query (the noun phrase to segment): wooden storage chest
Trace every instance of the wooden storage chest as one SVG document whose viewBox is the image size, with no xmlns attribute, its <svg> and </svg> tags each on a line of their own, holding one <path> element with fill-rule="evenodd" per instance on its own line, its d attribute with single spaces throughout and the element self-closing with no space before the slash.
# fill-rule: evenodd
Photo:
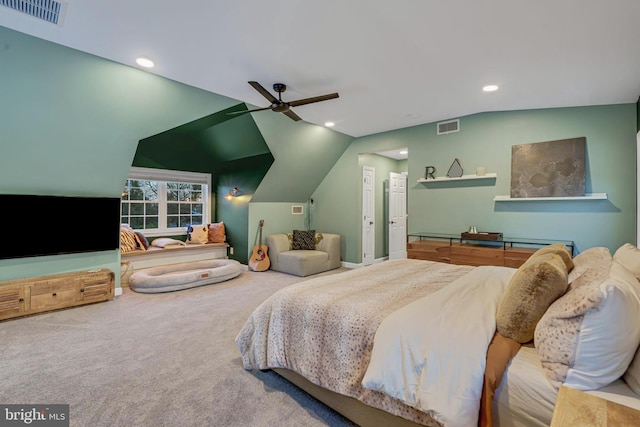
<svg viewBox="0 0 640 427">
<path fill-rule="evenodd" d="M 18 279 L 0 282 L 0 320 L 77 306 L 111 299 L 114 295 L 115 278 L 113 272 L 107 269 L 92 270 Z"/>
</svg>

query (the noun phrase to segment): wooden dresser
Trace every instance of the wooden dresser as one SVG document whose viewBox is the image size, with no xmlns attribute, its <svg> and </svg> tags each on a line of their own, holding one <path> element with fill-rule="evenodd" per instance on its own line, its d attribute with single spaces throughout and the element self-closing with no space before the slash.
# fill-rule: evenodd
<svg viewBox="0 0 640 427">
<path fill-rule="evenodd" d="M 92 270 L 18 279 L 0 282 L 0 320 L 23 316 L 103 301 L 113 298 L 115 280 L 114 273 L 107 269 Z"/>
<path fill-rule="evenodd" d="M 461 265 L 471 265 L 476 266 L 487 265 L 502 266 L 518 268 L 540 247 L 556 243 L 563 243 L 573 254 L 574 241 L 558 241 L 534 239 L 522 239 L 504 238 L 499 241 L 489 241 L 469 239 L 462 239 L 460 235 L 452 235 L 432 233 L 417 233 L 408 235 L 410 240 L 407 244 L 407 258 L 435 261 Z"/>
</svg>

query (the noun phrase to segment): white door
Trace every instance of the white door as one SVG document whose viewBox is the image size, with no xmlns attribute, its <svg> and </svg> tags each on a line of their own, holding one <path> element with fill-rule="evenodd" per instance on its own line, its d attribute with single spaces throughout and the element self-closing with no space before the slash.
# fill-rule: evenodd
<svg viewBox="0 0 640 427">
<path fill-rule="evenodd" d="M 375 258 L 375 184 L 374 186 L 375 170 L 373 167 L 363 166 L 362 189 L 363 199 L 362 208 L 363 212 L 362 233 L 362 261 L 365 266 L 373 263 Z"/>
<path fill-rule="evenodd" d="M 390 172 L 389 189 L 389 259 L 398 259 L 407 257 L 406 246 L 406 199 L 407 191 L 406 187 L 407 179 L 406 175 Z"/>
</svg>

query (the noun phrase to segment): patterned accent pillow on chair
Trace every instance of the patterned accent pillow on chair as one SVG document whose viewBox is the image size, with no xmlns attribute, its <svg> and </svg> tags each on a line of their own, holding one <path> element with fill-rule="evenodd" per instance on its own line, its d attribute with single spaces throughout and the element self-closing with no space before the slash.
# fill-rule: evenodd
<svg viewBox="0 0 640 427">
<path fill-rule="evenodd" d="M 292 249 L 295 250 L 315 250 L 315 230 L 293 230 Z"/>
</svg>

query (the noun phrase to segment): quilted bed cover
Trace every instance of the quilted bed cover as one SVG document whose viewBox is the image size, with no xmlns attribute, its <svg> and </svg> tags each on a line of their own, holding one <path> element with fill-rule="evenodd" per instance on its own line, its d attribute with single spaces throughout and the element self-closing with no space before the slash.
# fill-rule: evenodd
<svg viewBox="0 0 640 427">
<path fill-rule="evenodd" d="M 414 302 L 434 293 L 438 307 L 443 302 L 436 297 L 441 289 L 451 301 L 469 281 L 453 283 L 455 292 L 445 292 L 447 285 L 479 268 L 415 260 L 404 259 L 389 261 L 335 275 L 323 276 L 293 285 L 276 292 L 253 312 L 236 338 L 245 369 L 285 368 L 294 371 L 317 385 L 341 394 L 353 397 L 368 405 L 426 426 L 458 425 L 439 410 L 422 405 L 426 400 L 415 399 L 416 390 L 400 393 L 396 387 L 404 373 L 378 371 L 376 375 L 392 379 L 390 384 L 373 381 L 370 386 L 381 391 L 364 388 L 362 383 L 370 363 L 376 332 L 383 320 L 404 307 L 415 307 Z M 414 318 L 405 312 L 403 320 L 408 330 L 418 331 L 426 318 L 432 318 L 434 322 L 448 322 L 448 318 L 441 318 L 437 312 L 429 312 Z M 484 347 L 473 359 L 477 369 L 481 369 L 478 396 L 480 396 L 487 346 L 495 329 L 491 330 Z M 458 345 L 458 340 L 450 339 L 459 333 L 442 324 L 451 344 Z M 497 286 L 496 292 L 490 292 L 492 301 L 506 288 L 505 284 Z M 457 307 L 458 314 L 466 310 L 470 297 Z M 465 410 L 465 414 L 477 412 L 478 402 L 474 402 L 471 409 Z M 403 356 L 391 354 L 387 347 L 387 356 L 394 358 Z M 463 328 L 470 329 L 472 325 L 465 324 Z M 452 381 L 460 380 L 458 374 Z M 466 415 L 463 423 L 470 421 Z M 419 368 L 416 375 L 423 375 Z M 488 267 L 486 271 L 500 267 Z M 501 269 L 511 274 L 510 269 Z M 435 305 L 427 310 L 435 310 Z"/>
</svg>

